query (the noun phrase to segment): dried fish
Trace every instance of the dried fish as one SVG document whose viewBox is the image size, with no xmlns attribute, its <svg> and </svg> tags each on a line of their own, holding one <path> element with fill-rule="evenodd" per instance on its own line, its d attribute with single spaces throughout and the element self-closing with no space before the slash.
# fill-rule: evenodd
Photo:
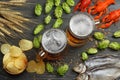
<svg viewBox="0 0 120 80">
<path fill-rule="evenodd" d="M 103 55 L 98 55 L 87 60 L 87 62 L 86 60 L 84 64 L 80 63 L 81 64 L 77 66 L 80 68 L 74 69 L 74 71 L 79 73 L 79 76 L 77 76 L 76 80 L 114 80 L 118 78 L 119 76 L 120 78 L 120 55 L 118 54 L 105 54 Z M 84 70 L 86 69 L 84 68 L 83 67 L 83 66 L 87 66 L 85 67 L 87 68 L 85 72 Z M 83 70 L 84 72 L 82 72 Z"/>
<path fill-rule="evenodd" d="M 82 64 L 80 64 L 77 66 L 73 68 L 73 70 L 79 73 L 84 73 L 86 70 L 86 66 L 85 65 L 81 63 Z"/>
<path fill-rule="evenodd" d="M 105 65 L 114 65 L 120 61 L 120 56 L 115 54 L 104 54 L 106 55 L 101 55 L 94 57 L 90 58 L 89 60 L 85 62 L 85 64 L 89 70 L 94 68 L 97 67 Z M 120 66 L 119 65 L 119 67 L 120 67 Z"/>
<path fill-rule="evenodd" d="M 76 79 L 77 80 L 89 80 L 89 76 L 86 74 L 79 74 Z"/>
<path fill-rule="evenodd" d="M 111 68 L 113 67 L 109 68 L 111 67 L 107 67 L 104 69 L 98 70 L 91 72 L 86 73 L 90 76 L 90 80 L 114 80 L 120 76 L 120 68 L 115 67 Z"/>
</svg>

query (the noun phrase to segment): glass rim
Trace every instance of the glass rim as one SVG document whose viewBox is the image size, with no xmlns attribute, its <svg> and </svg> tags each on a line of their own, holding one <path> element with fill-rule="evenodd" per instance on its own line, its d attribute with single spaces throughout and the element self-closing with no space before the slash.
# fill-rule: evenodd
<svg viewBox="0 0 120 80">
<path fill-rule="evenodd" d="M 67 44 L 67 39 L 66 34 L 63 30 L 59 29 L 55 29 L 51 28 L 53 29 L 46 30 L 43 34 L 41 42 L 43 49 L 47 52 L 51 54 L 56 54 L 61 52 L 66 48 Z M 43 41 L 44 39 L 43 38 L 47 32 L 48 34 L 49 31 L 53 30 L 52 31 L 56 30 L 62 33 L 63 33 L 63 34 L 65 37 L 65 41 L 63 47 L 54 52 L 51 51 L 45 47 Z"/>
</svg>

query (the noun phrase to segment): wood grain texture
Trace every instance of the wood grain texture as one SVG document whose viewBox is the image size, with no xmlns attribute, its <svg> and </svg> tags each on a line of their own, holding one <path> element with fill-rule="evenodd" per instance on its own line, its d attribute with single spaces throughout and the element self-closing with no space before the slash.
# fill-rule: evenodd
<svg viewBox="0 0 120 80">
<path fill-rule="evenodd" d="M 56 73 L 53 74 L 45 72 L 45 74 L 41 75 L 40 75 L 33 73 L 27 73 L 25 70 L 22 74 L 14 76 L 10 75 L 3 70 L 2 65 L 2 60 L 3 56 L 4 55 L 0 54 L 0 80 L 75 80 L 75 79 L 78 74 L 73 71 L 72 69 L 75 64 L 77 64 L 77 62 L 81 62 L 80 59 L 81 52 L 84 51 L 89 48 L 93 46 L 94 46 L 94 42 L 88 42 L 87 44 L 80 48 L 75 48 L 68 46 L 67 52 L 66 56 L 60 61 L 62 62 L 70 64 L 70 68 L 66 75 L 62 77 L 57 75 Z M 25 31 L 25 35 L 27 35 L 27 36 L 23 38 L 26 38 L 32 40 L 34 35 L 33 34 L 33 30 L 35 26 L 40 23 L 43 23 L 43 21 L 46 15 L 43 11 L 42 15 L 39 17 L 35 16 L 34 13 L 34 8 L 36 3 L 40 3 L 43 7 L 44 9 L 45 3 L 46 0 L 28 0 L 27 3 L 26 5 L 25 3 L 25 6 L 17 8 L 17 7 L 13 9 L 15 9 L 23 12 L 24 16 L 31 18 L 31 19 L 37 23 L 37 24 L 32 24 L 26 23 L 29 25 L 30 31 Z M 120 29 L 120 21 L 116 22 L 115 24 L 111 25 L 111 27 L 110 28 L 105 30 L 107 33 L 108 31 L 112 32 L 107 35 L 107 39 L 111 40 L 112 41 L 116 41 L 120 42 L 120 38 L 118 39 L 114 39 L 112 36 L 113 32 L 114 32 L 119 29 Z M 64 12 L 63 16 L 64 22 L 60 29 L 64 30 L 64 32 L 67 26 L 68 28 L 68 24 L 70 19 L 73 14 L 74 16 L 74 13 L 69 14 L 65 14 Z M 37 50 L 33 49 L 33 50 L 25 52 L 25 53 L 27 56 L 29 60 L 34 59 L 35 59 L 35 55 L 37 52 Z M 116 4 L 114 5 L 109 6 L 109 11 L 110 11 L 120 8 L 120 0 L 116 0 Z M 103 51 L 99 51 L 98 55 L 99 54 L 112 53 L 110 54 L 120 53 L 120 51 L 112 51 L 109 49 L 107 49 Z M 13 39 L 8 37 L 8 40 L 10 40 L 10 43 L 14 45 L 18 46 L 18 41 L 21 39 L 16 37 L 17 38 Z M 45 31 L 51 28 L 52 28 L 52 26 L 55 20 L 55 19 L 56 18 L 52 19 L 50 24 L 45 26 L 45 28 L 41 33 L 41 34 Z M 49 14 L 52 14 L 54 17 L 53 12 L 53 11 Z M 75 0 L 76 4 L 79 0 Z M 98 31 L 97 29 L 96 31 Z M 94 54 L 93 56 L 95 56 Z M 72 8 L 73 10 L 73 7 Z"/>
</svg>

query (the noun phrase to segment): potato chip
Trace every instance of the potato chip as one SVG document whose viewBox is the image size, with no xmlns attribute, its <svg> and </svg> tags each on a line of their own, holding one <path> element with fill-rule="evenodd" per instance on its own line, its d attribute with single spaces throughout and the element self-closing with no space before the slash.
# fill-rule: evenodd
<svg viewBox="0 0 120 80">
<path fill-rule="evenodd" d="M 3 64 L 5 68 L 7 64 L 11 61 L 13 61 L 12 58 L 12 56 L 11 58 L 9 53 L 8 53 L 4 55 L 3 60 Z"/>
<path fill-rule="evenodd" d="M 19 58 L 17 59 L 16 59 L 14 64 L 16 68 L 21 69 L 19 70 L 24 69 L 26 68 L 26 66 L 25 61 L 23 59 Z"/>
<path fill-rule="evenodd" d="M 22 50 L 20 48 L 15 46 L 11 46 L 10 48 L 10 52 L 9 50 L 11 56 L 14 57 L 18 57 L 22 54 Z"/>
<path fill-rule="evenodd" d="M 28 61 L 26 56 L 23 52 L 23 54 L 21 54 L 19 58 L 23 58 L 22 59 L 25 63 L 26 65 Z"/>
<path fill-rule="evenodd" d="M 1 47 L 1 52 L 4 54 L 8 53 L 10 49 L 11 45 L 9 44 L 2 44 Z"/>
<path fill-rule="evenodd" d="M 44 74 L 45 72 L 45 64 L 43 60 L 41 60 L 41 61 L 37 63 L 36 69 L 36 73 L 39 74 Z"/>
<path fill-rule="evenodd" d="M 11 74 L 18 74 L 19 72 L 19 70 L 14 66 L 14 62 L 9 62 L 6 67 L 7 72 Z"/>
<path fill-rule="evenodd" d="M 37 65 L 35 61 L 33 60 L 32 60 L 28 62 L 27 69 L 26 67 L 27 72 L 31 72 L 31 73 L 36 71 L 36 67 Z"/>
<path fill-rule="evenodd" d="M 23 39 L 19 41 L 19 45 L 22 51 L 26 51 L 32 49 L 33 48 L 33 44 L 32 41 L 24 39 Z"/>
<path fill-rule="evenodd" d="M 27 63 L 27 58 L 24 53 L 21 53 L 21 55 L 17 57 L 12 57 L 10 53 L 8 53 L 4 55 L 3 60 L 3 67 L 8 73 L 13 74 L 18 74 L 24 71 L 26 67 Z"/>
</svg>

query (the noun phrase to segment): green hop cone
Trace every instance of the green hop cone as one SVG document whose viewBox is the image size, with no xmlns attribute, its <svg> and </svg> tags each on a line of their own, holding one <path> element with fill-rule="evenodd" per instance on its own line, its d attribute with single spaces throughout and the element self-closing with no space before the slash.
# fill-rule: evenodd
<svg viewBox="0 0 120 80">
<path fill-rule="evenodd" d="M 94 34 L 94 38 L 98 40 L 102 40 L 106 37 L 105 36 L 102 32 L 95 32 Z"/>
<path fill-rule="evenodd" d="M 38 34 L 39 33 L 44 29 L 44 25 L 42 24 L 40 24 L 36 26 L 34 30 L 34 35 Z"/>
<path fill-rule="evenodd" d="M 40 16 L 42 12 L 42 6 L 40 4 L 36 4 L 35 9 L 34 13 L 35 11 L 35 15 Z"/>
<path fill-rule="evenodd" d="M 61 6 L 57 6 L 55 9 L 55 12 L 54 13 L 56 18 L 61 18 L 63 13 L 63 10 Z"/>
<path fill-rule="evenodd" d="M 106 49 L 109 45 L 110 41 L 108 40 L 102 40 L 102 41 L 98 43 L 98 48 L 101 49 Z"/>
<path fill-rule="evenodd" d="M 45 24 L 49 24 L 50 22 L 52 17 L 49 15 L 45 18 L 45 21 L 44 19 Z"/>
<path fill-rule="evenodd" d="M 120 38 L 120 30 L 119 30 L 115 32 L 114 32 L 113 36 L 116 38 Z"/>
<path fill-rule="evenodd" d="M 36 37 L 34 37 L 33 42 L 34 49 L 35 48 L 40 48 L 40 42 L 38 38 Z"/>
<path fill-rule="evenodd" d="M 75 1 L 73 0 L 66 0 L 66 3 L 70 6 L 74 6 L 75 5 Z"/>
<path fill-rule="evenodd" d="M 67 72 L 69 68 L 70 67 L 66 64 L 63 65 L 58 67 L 57 72 L 58 74 L 62 76 L 65 75 L 66 71 Z"/>
<path fill-rule="evenodd" d="M 88 54 L 97 54 L 98 50 L 95 48 L 89 48 L 87 51 Z"/>
<path fill-rule="evenodd" d="M 61 0 L 55 0 L 55 6 L 59 6 L 61 2 Z"/>
<path fill-rule="evenodd" d="M 58 28 L 62 25 L 63 21 L 61 18 L 58 18 L 55 22 L 53 26 L 53 28 Z"/>
<path fill-rule="evenodd" d="M 69 6 L 65 1 L 63 4 L 62 2 L 62 6 L 63 10 L 67 13 L 70 13 L 71 12 L 71 8 Z"/>
<path fill-rule="evenodd" d="M 54 72 L 54 68 L 53 67 L 50 63 L 46 63 L 46 68 L 48 72 L 53 73 Z"/>
<path fill-rule="evenodd" d="M 48 1 L 50 0 L 48 0 L 45 5 L 45 11 L 46 15 L 48 12 L 49 14 L 52 9 L 54 5 L 54 4 L 53 0 Z"/>
<path fill-rule="evenodd" d="M 109 44 L 109 48 L 115 50 L 120 50 L 120 43 L 116 42 L 112 42 Z"/>
<path fill-rule="evenodd" d="M 82 52 L 82 60 L 84 60 L 84 61 L 88 59 L 88 56 L 86 52 Z"/>
</svg>

